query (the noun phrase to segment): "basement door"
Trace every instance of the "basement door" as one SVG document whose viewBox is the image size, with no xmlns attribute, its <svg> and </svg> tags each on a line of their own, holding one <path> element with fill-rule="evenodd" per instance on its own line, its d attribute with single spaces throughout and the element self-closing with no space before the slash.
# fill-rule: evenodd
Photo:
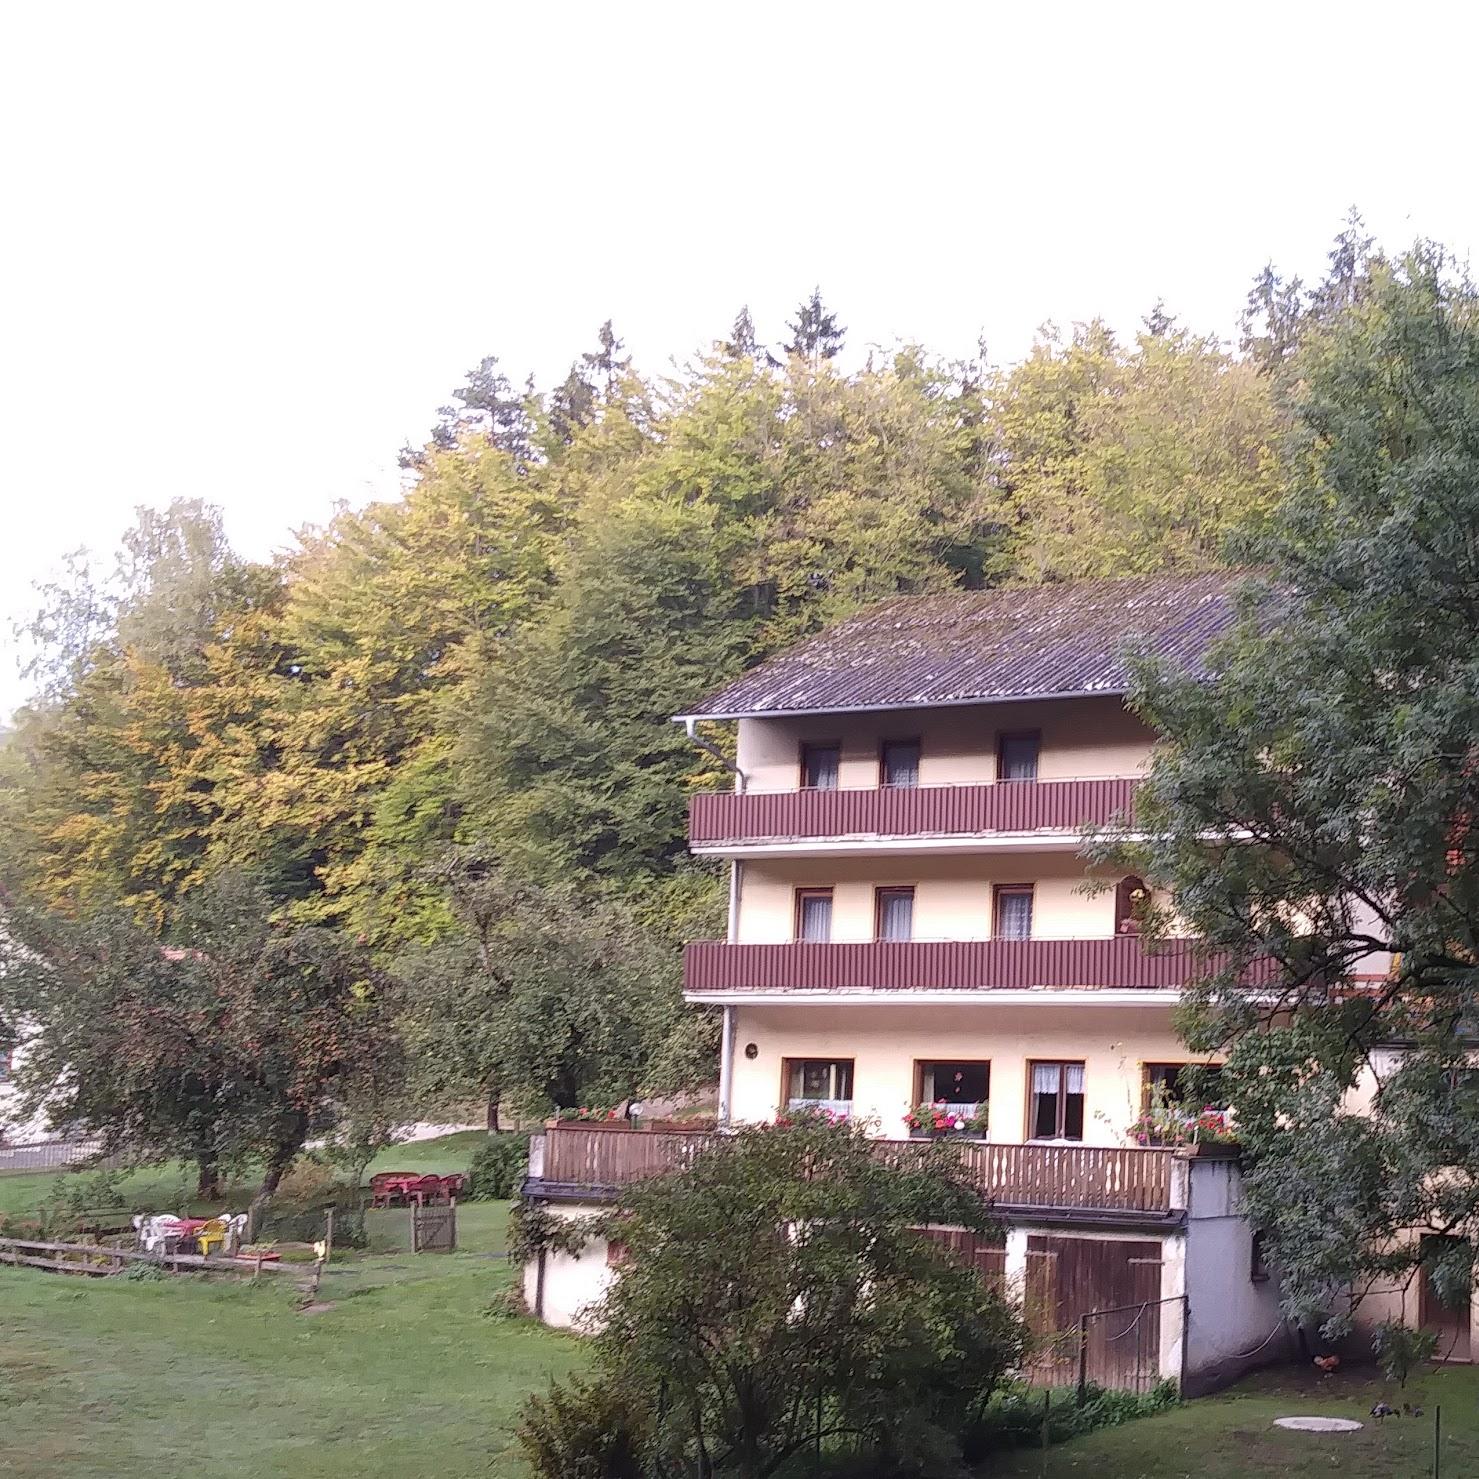
<svg viewBox="0 0 1479 1479">
<path fill-rule="evenodd" d="M 1147 1391 L 1160 1380 L 1161 1244 L 1158 1240 L 1087 1239 L 1066 1236 L 1028 1235 L 1025 1313 L 1032 1333 L 1043 1345 L 1032 1367 L 1035 1381 L 1052 1384 L 1073 1383 L 1078 1377 L 1080 1316 L 1112 1311 L 1087 1321 L 1087 1376 L 1090 1381 L 1114 1389 Z"/>
<path fill-rule="evenodd" d="M 1419 1323 L 1422 1328 L 1437 1333 L 1436 1359 L 1463 1362 L 1471 1361 L 1471 1289 L 1456 1307 L 1445 1304 L 1438 1298 L 1429 1281 L 1427 1265 L 1422 1270 L 1419 1293 Z M 1455 1238 L 1444 1238 L 1439 1235 L 1427 1235 L 1423 1240 L 1425 1245 L 1437 1241 L 1460 1241 Z"/>
</svg>

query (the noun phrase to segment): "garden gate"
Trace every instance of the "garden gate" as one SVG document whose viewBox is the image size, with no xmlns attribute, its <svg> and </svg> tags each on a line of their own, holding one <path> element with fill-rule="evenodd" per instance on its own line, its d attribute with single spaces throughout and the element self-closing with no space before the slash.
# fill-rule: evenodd
<svg viewBox="0 0 1479 1479">
<path fill-rule="evenodd" d="M 453 1252 L 456 1247 L 456 1202 L 442 1204 L 415 1205 L 411 1209 L 412 1235 L 412 1251 L 416 1253 L 427 1252 Z"/>
</svg>

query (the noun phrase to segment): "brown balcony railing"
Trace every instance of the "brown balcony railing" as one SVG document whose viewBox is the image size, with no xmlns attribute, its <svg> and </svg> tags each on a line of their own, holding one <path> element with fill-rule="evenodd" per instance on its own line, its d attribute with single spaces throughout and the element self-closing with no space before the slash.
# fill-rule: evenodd
<svg viewBox="0 0 1479 1479">
<path fill-rule="evenodd" d="M 1117 817 L 1132 820 L 1137 781 L 1133 777 L 1052 781 L 1018 781 L 978 785 L 698 794 L 690 798 L 689 836 L 692 847 L 828 838 L 987 835 L 994 833 L 1079 832 L 1087 825 L 1102 825 Z"/>
<path fill-rule="evenodd" d="M 1074 988 L 1148 989 L 1181 987 L 1215 966 L 1190 939 L 1151 944 L 1129 935 L 1092 939 L 730 944 L 719 941 L 690 942 L 684 953 L 684 982 L 686 991 L 783 990 L 1069 989 Z"/>
<path fill-rule="evenodd" d="M 968 1176 L 986 1199 L 1004 1206 L 1162 1213 L 1171 1210 L 1172 1152 L 1167 1150 L 980 1143 L 968 1142 L 956 1147 Z M 711 1132 L 675 1134 L 580 1126 L 550 1129 L 545 1138 L 542 1177 L 544 1181 L 605 1192 L 688 1165 L 695 1155 L 725 1140 Z M 906 1157 L 917 1152 L 919 1142 L 879 1140 L 881 1155 Z"/>
</svg>

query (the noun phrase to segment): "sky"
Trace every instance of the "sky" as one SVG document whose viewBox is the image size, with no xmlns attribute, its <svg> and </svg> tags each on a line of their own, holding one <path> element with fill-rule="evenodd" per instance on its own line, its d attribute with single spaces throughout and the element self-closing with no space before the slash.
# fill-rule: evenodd
<svg viewBox="0 0 1479 1479">
<path fill-rule="evenodd" d="M 996 361 L 1020 359 L 1039 324 L 1101 317 L 1129 331 L 1159 297 L 1188 325 L 1230 336 L 1251 276 L 1267 261 L 1313 275 L 1352 204 L 1388 247 L 1427 235 L 1467 257 L 1479 237 L 1472 74 L 1479 19 L 1471 6 L 1340 3 L 767 3 L 381 3 L 11 3 L 0 9 L 0 645 L 0 716 L 23 698 L 10 629 L 65 553 L 84 545 L 107 558 L 138 505 L 196 496 L 221 505 L 235 547 L 257 558 L 289 546 L 293 529 L 400 487 L 396 449 L 423 436 L 464 371 L 492 352 L 514 379 L 557 380 L 609 316 L 641 368 L 657 372 L 721 336 L 743 303 L 771 342 L 815 283 L 847 328 L 850 352 L 904 339 L 963 356 L 983 338 Z"/>
</svg>

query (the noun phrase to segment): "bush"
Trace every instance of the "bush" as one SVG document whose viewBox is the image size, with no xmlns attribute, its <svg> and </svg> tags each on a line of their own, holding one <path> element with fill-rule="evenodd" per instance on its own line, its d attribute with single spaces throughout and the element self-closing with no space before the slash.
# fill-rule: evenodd
<svg viewBox="0 0 1479 1479">
<path fill-rule="evenodd" d="M 344 1191 L 333 1168 L 319 1161 L 305 1157 L 298 1160 L 282 1178 L 273 1196 L 275 1206 L 298 1211 L 324 1207 L 343 1200 Z"/>
<path fill-rule="evenodd" d="M 1412 1369 L 1432 1359 L 1437 1348 L 1438 1332 L 1411 1327 L 1398 1320 L 1389 1320 L 1378 1325 L 1373 1333 L 1373 1350 L 1384 1377 L 1404 1388 Z"/>
<path fill-rule="evenodd" d="M 545 1396 L 531 1396 L 525 1404 L 517 1431 L 517 1440 L 533 1473 L 540 1479 L 646 1479 L 650 1436 L 643 1413 L 617 1385 L 574 1378 L 565 1383 L 554 1382 Z"/>
<path fill-rule="evenodd" d="M 470 1164 L 463 1195 L 465 1200 L 500 1200 L 516 1196 L 527 1169 L 529 1138 L 527 1134 L 506 1133 L 493 1135 L 475 1153 Z"/>
<path fill-rule="evenodd" d="M 981 1411 L 966 1435 L 963 1445 L 967 1459 L 975 1463 L 990 1453 L 1018 1447 L 1036 1447 L 1043 1443 L 1044 1409 L 1047 1403 L 1047 1442 L 1056 1443 L 1161 1411 L 1180 1401 L 1173 1381 L 1163 1381 L 1146 1393 L 1111 1390 L 1088 1384 L 1082 1404 L 1073 1389 L 1055 1389 L 1050 1393 L 1020 1383 L 998 1393 Z"/>
<path fill-rule="evenodd" d="M 75 1214 L 83 1211 L 117 1206 L 123 1204 L 123 1187 L 124 1173 L 118 1170 L 100 1169 L 88 1174 L 73 1173 L 56 1178 L 52 1187 L 52 1201 L 60 1212 Z"/>
</svg>

